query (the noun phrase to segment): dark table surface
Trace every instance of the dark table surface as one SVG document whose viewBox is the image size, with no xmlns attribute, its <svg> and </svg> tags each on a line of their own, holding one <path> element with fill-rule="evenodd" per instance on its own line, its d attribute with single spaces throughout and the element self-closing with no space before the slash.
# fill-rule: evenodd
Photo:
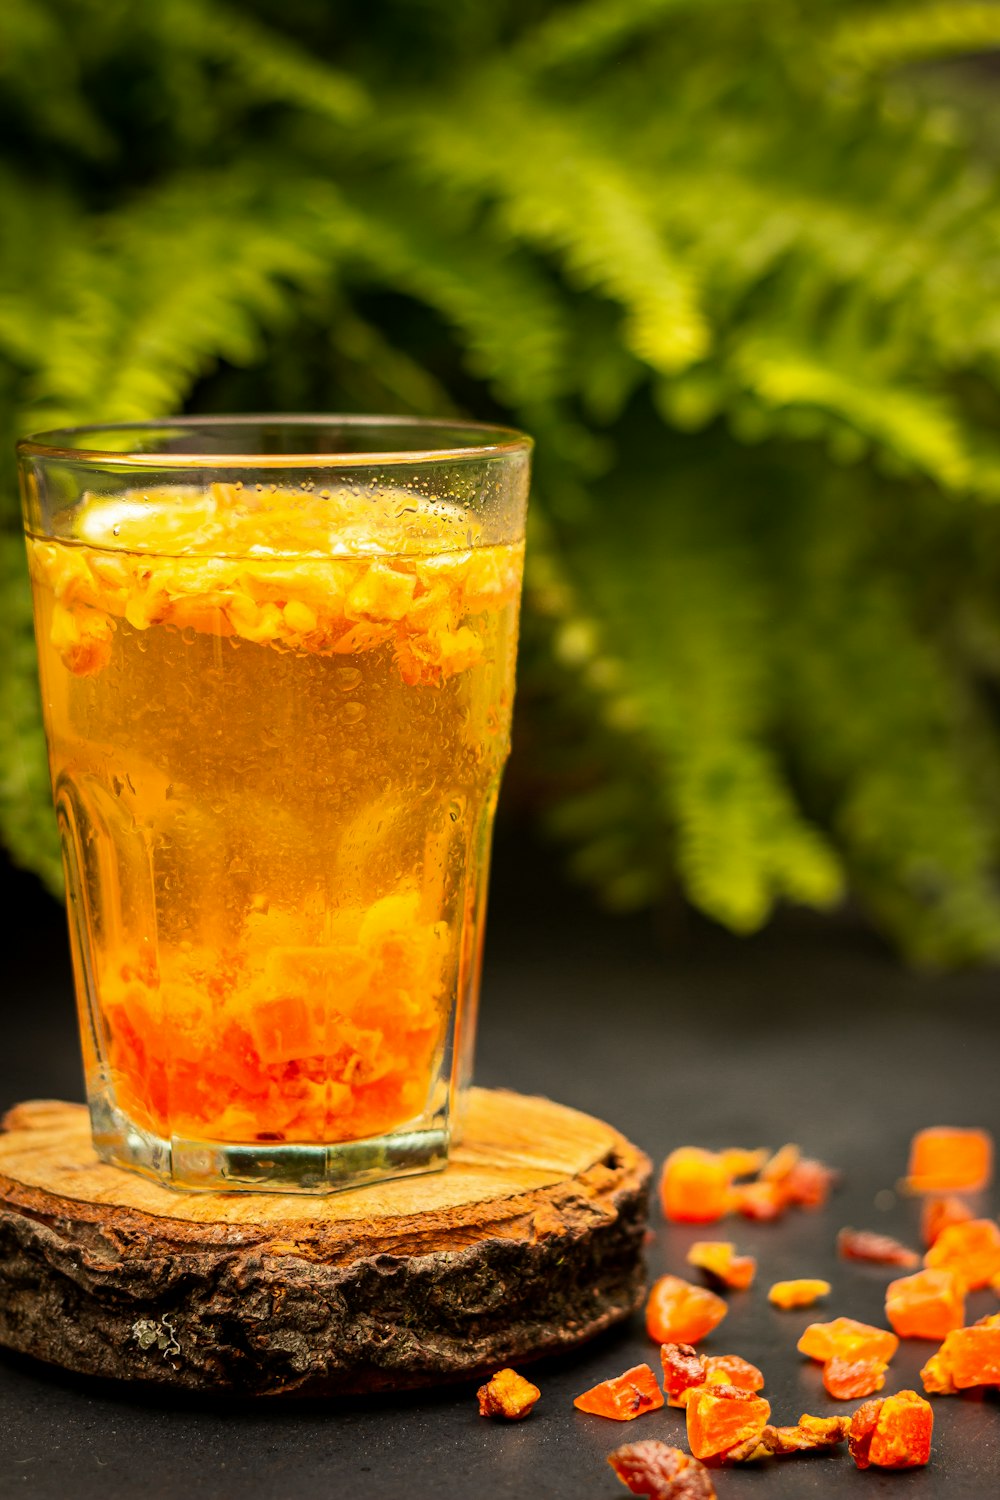
<svg viewBox="0 0 1000 1500">
<path fill-rule="evenodd" d="M 760 1258 L 757 1286 L 731 1296 L 729 1317 L 704 1345 L 706 1352 L 739 1352 L 764 1368 L 775 1421 L 852 1409 L 824 1397 L 818 1368 L 794 1353 L 799 1332 L 812 1318 L 847 1314 L 881 1324 L 888 1269 L 845 1265 L 834 1258 L 834 1234 L 844 1224 L 892 1232 L 916 1244 L 917 1205 L 893 1194 L 913 1130 L 935 1122 L 1000 1127 L 996 1080 L 1000 1041 L 1000 975 L 984 973 L 928 978 L 907 972 L 852 919 L 786 918 L 758 938 L 742 943 L 689 919 L 655 930 L 650 921 L 609 919 L 561 887 L 547 858 L 507 831 L 494 887 L 477 1080 L 545 1094 L 610 1120 L 659 1160 L 676 1144 L 776 1146 L 788 1139 L 845 1170 L 843 1185 L 826 1210 L 763 1226 L 738 1220 L 705 1232 L 664 1226 L 654 1210 L 649 1273 L 684 1272 L 684 1253 L 692 1238 L 731 1237 Z M 255 1406 L 172 1400 L 83 1382 L 10 1357 L 0 1357 L 0 1496 L 74 1500 L 426 1500 L 441 1496 L 608 1500 L 625 1495 L 603 1460 L 616 1444 L 648 1436 L 683 1444 L 683 1414 L 666 1408 L 626 1426 L 575 1412 L 571 1398 L 599 1380 L 657 1356 L 637 1319 L 576 1353 L 533 1367 L 544 1397 L 528 1422 L 504 1427 L 479 1419 L 472 1387 L 419 1395 L 337 1403 Z M 0 1106 L 34 1096 L 81 1097 L 62 914 L 22 876 L 7 876 L 16 929 L 8 938 Z M 1000 1494 L 1000 1402 L 990 1397 L 935 1398 L 934 1456 L 928 1469 L 901 1474 L 857 1473 L 846 1456 L 778 1460 L 717 1475 L 718 1497 L 843 1497 L 892 1491 L 922 1500 L 980 1500 Z M 765 1300 L 772 1280 L 806 1274 L 825 1276 L 834 1286 L 825 1312 L 777 1312 Z M 893 1362 L 886 1391 L 919 1386 L 918 1369 L 932 1346 L 909 1341 Z M 970 1298 L 970 1320 L 999 1306 L 994 1293 Z"/>
</svg>

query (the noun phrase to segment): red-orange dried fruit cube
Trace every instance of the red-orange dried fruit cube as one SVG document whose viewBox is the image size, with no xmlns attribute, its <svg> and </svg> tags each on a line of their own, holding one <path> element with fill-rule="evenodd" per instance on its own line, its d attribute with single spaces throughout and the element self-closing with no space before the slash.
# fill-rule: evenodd
<svg viewBox="0 0 1000 1500">
<path fill-rule="evenodd" d="M 924 1244 L 928 1248 L 934 1244 L 943 1230 L 951 1225 L 969 1221 L 974 1217 L 972 1209 L 961 1199 L 953 1196 L 937 1197 L 932 1196 L 925 1199 L 921 1215 L 921 1236 Z"/>
<path fill-rule="evenodd" d="M 937 1389 L 944 1393 L 950 1393 L 949 1389 L 971 1389 L 976 1387 L 1000 1385 L 1000 1317 L 992 1319 L 950 1332 L 937 1352 L 921 1371 L 927 1389 Z M 929 1387 L 926 1382 L 928 1374 L 938 1383 Z"/>
<path fill-rule="evenodd" d="M 825 1363 L 823 1370 L 823 1383 L 828 1394 L 835 1400 L 854 1400 L 871 1395 L 883 1388 L 888 1365 L 885 1361 L 870 1357 L 855 1359 L 836 1356 Z"/>
<path fill-rule="evenodd" d="M 871 1231 L 858 1231 L 848 1228 L 839 1230 L 837 1241 L 838 1253 L 844 1259 L 905 1267 L 916 1267 L 920 1262 L 919 1255 L 892 1237 Z"/>
<path fill-rule="evenodd" d="M 661 1205 L 666 1219 L 678 1222 L 709 1223 L 722 1218 L 730 1209 L 730 1175 L 723 1161 L 717 1154 L 691 1146 L 684 1146 L 671 1152 L 663 1166 L 660 1184 Z"/>
<path fill-rule="evenodd" d="M 716 1384 L 727 1384 L 753 1393 L 763 1389 L 765 1382 L 763 1374 L 759 1368 L 738 1355 L 707 1356 L 706 1365 L 705 1383 Z"/>
<path fill-rule="evenodd" d="M 686 1408 L 687 1437 L 692 1454 L 701 1459 L 723 1456 L 727 1450 L 761 1436 L 770 1414 L 770 1404 L 766 1399 L 735 1387 L 722 1385 L 706 1385 L 691 1391 Z"/>
<path fill-rule="evenodd" d="M 953 1271 L 929 1269 L 890 1282 L 886 1292 L 886 1316 L 896 1333 L 905 1338 L 943 1339 L 947 1333 L 963 1325 L 965 1314 L 964 1294 L 961 1282 Z"/>
<path fill-rule="evenodd" d="M 806 1328 L 796 1346 L 800 1352 L 824 1363 L 835 1357 L 860 1358 L 870 1357 L 890 1361 L 898 1349 L 898 1339 L 894 1334 L 847 1317 L 840 1317 L 826 1323 L 813 1323 Z"/>
<path fill-rule="evenodd" d="M 538 1388 L 512 1369 L 504 1368 L 493 1375 L 488 1383 L 479 1388 L 477 1393 L 480 1415 L 488 1417 L 499 1417 L 509 1420 L 520 1420 L 528 1416 L 542 1394 Z"/>
<path fill-rule="evenodd" d="M 578 1410 L 619 1421 L 628 1421 L 664 1405 L 664 1398 L 653 1372 L 648 1364 L 641 1364 L 599 1384 L 575 1398 L 573 1404 Z"/>
<path fill-rule="evenodd" d="M 993 1143 L 991 1135 L 983 1130 L 938 1126 L 921 1131 L 912 1139 L 906 1183 L 910 1191 L 918 1193 L 932 1192 L 977 1191 L 987 1186 L 992 1179 L 993 1159 Z"/>
<path fill-rule="evenodd" d="M 734 1244 L 730 1242 L 708 1241 L 696 1241 L 690 1246 L 686 1257 L 688 1264 L 703 1271 L 731 1289 L 746 1289 L 752 1284 L 756 1271 L 757 1263 L 754 1257 L 747 1255 L 738 1255 Z"/>
<path fill-rule="evenodd" d="M 925 1255 L 924 1262 L 927 1267 L 947 1269 L 954 1271 L 967 1290 L 977 1290 L 986 1286 L 1000 1273 L 1000 1228 L 994 1221 L 987 1219 L 971 1219 L 944 1228 Z"/>
<path fill-rule="evenodd" d="M 785 1198 L 788 1203 L 808 1209 L 813 1209 L 823 1206 L 827 1200 L 831 1189 L 840 1176 L 837 1171 L 814 1159 L 800 1157 L 782 1183 Z"/>
<path fill-rule="evenodd" d="M 678 1277 L 667 1275 L 656 1280 L 651 1288 L 646 1309 L 646 1325 L 649 1336 L 657 1343 L 672 1342 L 695 1344 L 722 1321 L 729 1310 L 724 1300 L 705 1288 L 694 1285 Z"/>
<path fill-rule="evenodd" d="M 707 1361 L 705 1356 L 699 1354 L 692 1346 L 682 1342 L 671 1341 L 661 1344 L 661 1362 L 663 1370 L 663 1389 L 670 1405 L 683 1405 L 680 1399 L 685 1392 L 704 1383 L 707 1372 Z"/>
<path fill-rule="evenodd" d="M 636 1443 L 623 1445 L 608 1455 L 608 1462 L 621 1482 L 634 1494 L 653 1500 L 716 1500 L 716 1493 L 709 1473 L 699 1460 L 658 1440 L 648 1439 Z"/>
<path fill-rule="evenodd" d="M 905 1390 L 889 1397 L 866 1402 L 853 1414 L 849 1438 L 850 1452 L 859 1470 L 872 1466 L 887 1468 L 905 1468 L 925 1465 L 930 1457 L 933 1422 L 933 1412 L 928 1402 L 912 1390 Z"/>
<path fill-rule="evenodd" d="M 764 1222 L 771 1221 L 781 1216 L 786 1210 L 788 1203 L 783 1187 L 780 1183 L 768 1181 L 754 1181 L 743 1184 L 736 1184 L 731 1190 L 731 1199 L 733 1207 L 746 1218 Z"/>
<path fill-rule="evenodd" d="M 829 1294 L 831 1289 L 829 1282 L 817 1278 L 802 1278 L 777 1282 L 772 1285 L 768 1293 L 768 1300 L 774 1305 L 785 1310 L 811 1306 L 820 1298 Z"/>
</svg>

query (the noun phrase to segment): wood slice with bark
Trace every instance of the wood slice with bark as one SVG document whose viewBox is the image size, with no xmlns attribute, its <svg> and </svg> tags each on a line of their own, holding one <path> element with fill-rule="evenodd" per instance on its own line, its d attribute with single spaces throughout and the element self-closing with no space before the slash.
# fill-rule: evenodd
<svg viewBox="0 0 1000 1500">
<path fill-rule="evenodd" d="M 508 1363 L 525 1361 L 573 1347 L 627 1316 L 640 1302 L 644 1287 L 642 1259 L 650 1168 L 647 1158 L 608 1124 L 545 1099 L 474 1089 L 464 1138 L 444 1171 L 321 1197 L 250 1193 L 182 1193 L 99 1161 L 91 1144 L 87 1113 L 80 1105 L 36 1100 L 9 1111 L 0 1140 L 0 1345 L 80 1373 L 232 1395 L 313 1395 L 395 1390 L 478 1377 Z"/>
</svg>

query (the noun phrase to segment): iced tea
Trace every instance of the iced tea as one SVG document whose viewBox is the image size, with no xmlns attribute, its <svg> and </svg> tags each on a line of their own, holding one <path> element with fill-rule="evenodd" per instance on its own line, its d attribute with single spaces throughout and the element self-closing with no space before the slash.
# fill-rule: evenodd
<svg viewBox="0 0 1000 1500">
<path fill-rule="evenodd" d="M 377 1140 L 446 1112 L 453 1020 L 459 1003 L 474 1004 L 492 815 L 508 745 L 522 559 L 521 543 L 487 544 L 469 511 L 401 490 L 214 484 L 93 495 L 76 507 L 70 536 L 28 536 L 52 781 L 65 846 L 89 1093 L 147 1142 L 224 1145 L 272 1147 Z"/>
</svg>

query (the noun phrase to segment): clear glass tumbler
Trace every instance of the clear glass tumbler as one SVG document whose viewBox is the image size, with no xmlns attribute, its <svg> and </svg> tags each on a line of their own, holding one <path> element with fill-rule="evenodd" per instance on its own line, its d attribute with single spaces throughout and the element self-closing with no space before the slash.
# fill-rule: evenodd
<svg viewBox="0 0 1000 1500">
<path fill-rule="evenodd" d="M 509 739 L 531 441 L 516 432 L 483 425 L 359 417 L 195 419 L 44 434 L 18 445 L 50 766 L 66 867 L 69 918 L 94 1142 L 101 1157 L 179 1187 L 318 1192 L 443 1166 L 469 1078 L 493 816 Z"/>
</svg>

